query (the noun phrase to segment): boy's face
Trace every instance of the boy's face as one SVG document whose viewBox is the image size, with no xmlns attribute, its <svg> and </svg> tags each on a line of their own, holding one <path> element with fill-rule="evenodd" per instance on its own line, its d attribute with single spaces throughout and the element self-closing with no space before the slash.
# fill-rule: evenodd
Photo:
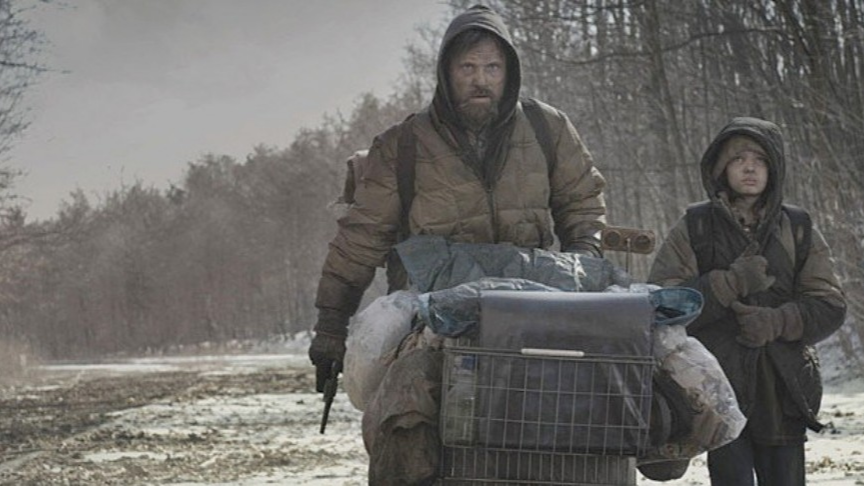
<svg viewBox="0 0 864 486">
<path fill-rule="evenodd" d="M 757 197 L 763 193 L 767 185 L 768 179 L 768 158 L 763 152 L 749 149 L 745 149 L 733 155 L 726 165 L 726 171 L 727 181 L 731 189 L 737 194 L 744 197 Z"/>
</svg>

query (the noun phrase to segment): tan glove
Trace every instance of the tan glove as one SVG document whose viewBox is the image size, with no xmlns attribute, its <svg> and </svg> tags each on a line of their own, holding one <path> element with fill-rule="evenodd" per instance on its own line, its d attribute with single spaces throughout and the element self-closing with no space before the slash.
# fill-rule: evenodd
<svg viewBox="0 0 864 486">
<path fill-rule="evenodd" d="M 768 263 L 766 259 L 759 255 L 743 255 L 736 259 L 730 266 L 729 270 L 713 270 L 708 273 L 709 282 L 713 293 L 724 308 L 730 306 L 732 302 L 740 298 L 766 290 L 774 284 L 776 278 L 766 274 Z"/>
<path fill-rule="evenodd" d="M 803 332 L 803 321 L 797 306 L 794 302 L 788 302 L 777 308 L 750 306 L 737 301 L 731 304 L 732 310 L 736 313 L 741 328 L 736 340 L 742 345 L 755 348 L 763 346 L 778 339 L 789 341 L 801 339 Z"/>
</svg>

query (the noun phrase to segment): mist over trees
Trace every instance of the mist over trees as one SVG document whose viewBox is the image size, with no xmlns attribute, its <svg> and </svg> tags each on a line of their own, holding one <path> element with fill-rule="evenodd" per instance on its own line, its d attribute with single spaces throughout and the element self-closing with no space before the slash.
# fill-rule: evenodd
<svg viewBox="0 0 864 486">
<path fill-rule="evenodd" d="M 782 126 L 788 143 L 786 201 L 809 209 L 832 248 L 849 299 L 851 316 L 861 316 L 864 164 L 859 161 L 864 149 L 864 3 L 860 0 L 761 0 L 581 1 L 508 0 L 487 2 L 505 17 L 523 58 L 523 93 L 546 101 L 569 114 L 608 181 L 607 200 L 610 224 L 651 229 L 661 238 L 689 204 L 705 198 L 697 162 L 718 130 L 734 116 L 749 115 L 770 119 Z M 361 95 L 350 114 L 324 117 L 320 126 L 300 132 L 288 148 L 259 146 L 243 161 L 214 154 L 188 164 L 183 178 L 167 190 L 156 190 L 140 182 L 121 187 L 95 202 L 79 192 L 71 195 L 52 220 L 31 224 L 20 214 L 16 225 L 48 236 L 0 248 L 0 341 L 16 342 L 49 359 L 163 348 L 181 344 L 260 338 L 309 330 L 316 316 L 313 303 L 320 267 L 341 208 L 332 204 L 341 192 L 346 158 L 357 149 L 367 148 L 376 134 L 428 103 L 434 86 L 434 63 L 440 32 L 428 28 L 421 43 L 408 47 L 402 88 L 387 99 Z M 635 257 L 631 273 L 644 279 L 651 257 Z M 454 3 L 454 13 L 476 2 Z"/>
<path fill-rule="evenodd" d="M 24 343 L 39 354 L 55 358 L 168 348 L 175 345 L 261 338 L 309 329 L 316 316 L 312 304 L 317 280 L 327 243 L 333 236 L 338 209 L 331 204 L 341 190 L 347 156 L 386 127 L 386 120 L 398 119 L 416 106 L 399 106 L 398 98 L 386 103 L 367 95 L 359 100 L 350 118 L 328 120 L 322 127 L 303 131 L 287 150 L 257 146 L 244 162 L 212 154 L 188 165 L 183 180 L 164 192 L 138 182 L 111 192 L 95 206 L 81 191 L 71 195 L 54 220 L 40 223 L 46 231 L 62 227 L 54 236 L 9 249 L 0 254 L 0 261 L 14 278 L 0 280 L 0 336 Z"/>
</svg>

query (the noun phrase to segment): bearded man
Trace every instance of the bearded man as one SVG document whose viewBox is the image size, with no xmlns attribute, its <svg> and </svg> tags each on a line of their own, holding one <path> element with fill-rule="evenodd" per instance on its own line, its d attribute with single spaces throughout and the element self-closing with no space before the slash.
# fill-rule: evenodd
<svg viewBox="0 0 864 486">
<path fill-rule="evenodd" d="M 520 100 L 521 63 L 501 17 L 486 6 L 474 6 L 451 21 L 439 50 L 436 93 L 430 106 L 375 138 L 354 193 L 354 201 L 340 222 L 323 266 L 316 299 L 319 314 L 309 355 L 317 370 L 318 392 L 323 391 L 325 379 L 343 359 L 349 319 L 355 312 L 378 267 L 387 263 L 393 245 L 409 235 L 437 235 L 457 243 L 504 243 L 526 248 L 551 248 L 557 236 L 561 251 L 600 256 L 599 232 L 605 227 L 605 205 L 602 192 L 606 183 L 568 117 L 551 106 L 535 101 L 550 136 L 538 136 Z M 406 151 L 411 153 L 414 173 L 410 202 L 399 188 L 398 169 Z M 540 139 L 546 138 L 551 142 L 545 146 Z M 550 151 L 555 163 L 548 163 Z"/>
</svg>

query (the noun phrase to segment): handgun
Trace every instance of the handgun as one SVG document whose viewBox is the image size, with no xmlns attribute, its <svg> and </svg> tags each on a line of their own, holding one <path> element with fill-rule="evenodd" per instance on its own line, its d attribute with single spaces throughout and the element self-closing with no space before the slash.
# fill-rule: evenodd
<svg viewBox="0 0 864 486">
<path fill-rule="evenodd" d="M 334 360 L 331 365 L 330 371 L 323 388 L 323 398 L 325 404 L 319 433 L 324 434 L 329 417 L 330 410 L 337 391 L 338 383 L 338 375 L 342 370 L 342 364 L 340 361 Z"/>
</svg>

